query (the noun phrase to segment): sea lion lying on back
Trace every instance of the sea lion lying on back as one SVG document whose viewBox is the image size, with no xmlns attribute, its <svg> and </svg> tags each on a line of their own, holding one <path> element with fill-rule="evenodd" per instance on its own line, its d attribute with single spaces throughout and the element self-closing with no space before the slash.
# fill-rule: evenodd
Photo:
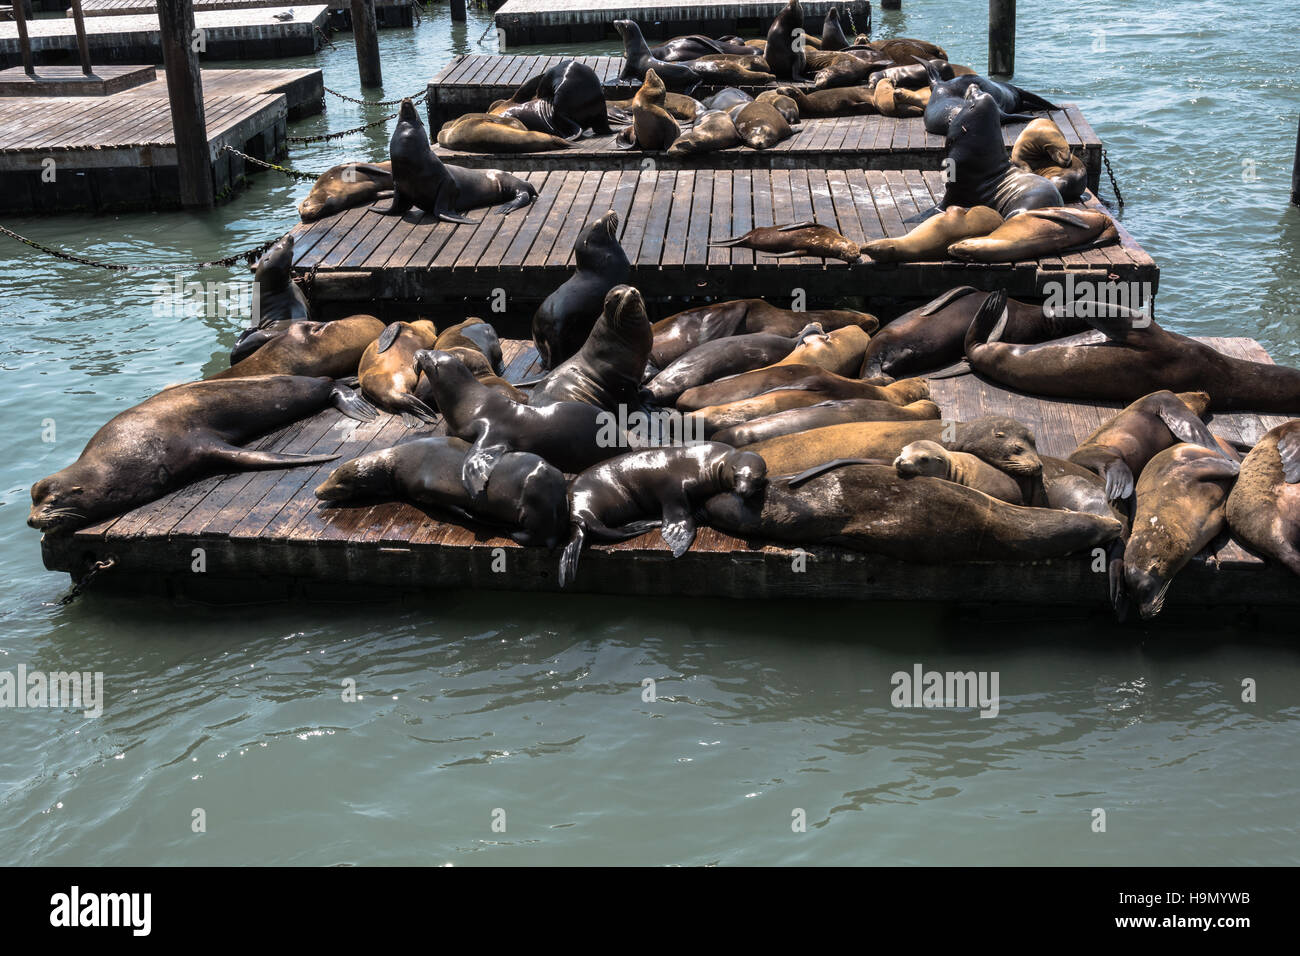
<svg viewBox="0 0 1300 956">
<path fill-rule="evenodd" d="M 438 351 L 459 348 L 475 349 L 483 354 L 494 374 L 501 375 L 504 371 L 503 355 L 498 334 L 492 325 L 477 317 L 468 317 L 467 319 L 440 332 L 433 348 Z"/>
</svg>

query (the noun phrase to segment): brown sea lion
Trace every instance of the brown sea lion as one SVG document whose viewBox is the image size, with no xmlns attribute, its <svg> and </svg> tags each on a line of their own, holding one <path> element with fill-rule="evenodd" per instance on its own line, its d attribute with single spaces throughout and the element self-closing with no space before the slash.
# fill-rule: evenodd
<svg viewBox="0 0 1300 956">
<path fill-rule="evenodd" d="M 807 68 L 814 72 L 814 90 L 823 90 L 856 86 L 862 83 L 882 65 L 878 62 L 844 52 L 825 52 L 818 55 L 809 53 L 807 57 Z"/>
<path fill-rule="evenodd" d="M 1058 126 L 1050 118 L 1038 118 L 1030 122 L 1017 138 L 1010 155 L 1011 163 L 1048 179 L 1058 188 L 1065 202 L 1074 202 L 1080 200 L 1087 186 L 1087 169 L 1081 157 L 1073 155 L 1065 138 Z"/>
<path fill-rule="evenodd" d="M 954 243 L 973 237 L 988 235 L 1002 225 L 1003 219 L 996 211 L 986 206 L 966 207 L 950 206 L 939 215 L 926 219 L 902 237 L 873 240 L 861 245 L 861 251 L 875 261 L 884 262 L 941 261 L 948 258 L 948 249 Z"/>
<path fill-rule="evenodd" d="M 921 379 L 907 379 L 885 386 L 879 386 L 838 375 L 820 367 L 787 364 L 772 366 L 731 376 L 722 380 L 687 390 L 678 399 L 677 408 L 687 411 L 733 402 L 778 390 L 799 390 L 821 394 L 821 399 L 844 398 L 871 398 L 903 404 L 930 397 L 928 385 Z"/>
<path fill-rule="evenodd" d="M 783 358 L 773 363 L 769 367 L 787 365 L 816 366 L 840 376 L 852 376 L 857 372 L 870 341 L 869 335 L 858 326 L 848 326 L 828 333 L 820 332 L 804 337 L 792 351 Z"/>
<path fill-rule="evenodd" d="M 906 478 L 923 476 L 947 480 L 982 492 L 994 498 L 1013 504 L 1025 504 L 1018 483 L 1008 475 L 977 457 L 968 453 L 947 450 L 937 442 L 922 440 L 913 442 L 903 448 L 893 464 L 899 475 Z"/>
<path fill-rule="evenodd" d="M 777 107 L 770 102 L 756 100 L 733 109 L 732 116 L 737 131 L 745 145 L 758 150 L 768 149 L 793 135 L 793 129 Z"/>
<path fill-rule="evenodd" d="M 712 110 L 702 114 L 693 128 L 678 137 L 669 148 L 668 153 L 678 155 L 693 155 L 717 151 L 741 145 L 742 140 L 733 120 L 728 113 L 718 110 Z"/>
<path fill-rule="evenodd" d="M 918 59 L 948 61 L 948 56 L 942 47 L 926 41 L 902 37 L 871 41 L 867 45 L 881 54 L 883 58 L 891 60 L 898 64 L 908 64 Z"/>
<path fill-rule="evenodd" d="M 363 395 L 380 408 L 401 416 L 407 427 L 417 427 L 422 423 L 436 422 L 436 412 L 415 394 L 419 373 L 414 364 L 414 355 L 422 349 L 432 348 L 439 336 L 433 321 L 422 319 L 414 322 L 396 322 L 384 329 L 382 334 L 365 349 L 356 369 Z"/>
<path fill-rule="evenodd" d="M 1058 255 L 1071 250 L 1097 247 L 1118 242 L 1119 236 L 1114 220 L 1107 214 L 1099 210 L 1064 207 L 1049 207 L 1026 210 L 1008 220 L 983 237 L 963 239 L 948 247 L 948 255 L 959 260 L 978 262 L 1001 262 L 1020 261 Z"/>
<path fill-rule="evenodd" d="M 938 405 L 927 399 L 900 406 L 890 402 L 868 399 L 839 399 L 812 403 L 750 418 L 714 431 L 705 428 L 705 434 L 715 440 L 738 447 L 754 444 L 761 441 L 829 425 L 860 421 L 898 421 L 939 419 L 942 413 Z M 794 392 L 772 392 L 743 401 L 756 403 L 761 400 Z M 708 408 L 690 414 L 703 417 L 707 423 Z M 728 406 L 713 406 L 720 411 Z"/>
<path fill-rule="evenodd" d="M 950 80 L 957 76 L 975 74 L 974 70 L 969 67 L 942 60 L 931 60 L 924 63 L 911 62 L 878 70 L 870 75 L 865 86 L 874 88 L 881 80 L 889 80 L 896 89 L 917 90 L 930 90 L 930 67 L 942 80 Z"/>
<path fill-rule="evenodd" d="M 799 109 L 794 99 L 775 90 L 766 90 L 756 98 L 757 102 L 769 103 L 778 110 L 787 123 L 793 126 L 799 122 L 800 118 Z"/>
<path fill-rule="evenodd" d="M 740 236 L 709 242 L 710 246 L 744 247 L 774 258 L 787 258 L 804 256 L 839 259 L 850 263 L 861 262 L 860 245 L 828 227 L 810 220 L 781 226 L 757 227 Z"/>
<path fill-rule="evenodd" d="M 713 54 L 695 59 L 690 61 L 689 65 L 704 83 L 734 85 L 738 84 L 754 86 L 766 84 L 774 79 L 771 69 L 762 56 L 750 55 Z"/>
<path fill-rule="evenodd" d="M 438 338 L 432 347 L 436 350 L 459 348 L 475 349 L 483 354 L 487 359 L 493 374 L 500 375 L 504 370 L 503 356 L 499 338 L 493 326 L 478 317 L 469 317 L 462 322 L 447 328 L 438 333 Z"/>
<path fill-rule="evenodd" d="M 1227 502 L 1226 517 L 1233 534 L 1246 547 L 1265 558 L 1277 561 L 1295 574 L 1300 575 L 1300 421 L 1290 421 L 1274 428 L 1264 435 L 1242 462 L 1240 473 Z"/>
<path fill-rule="evenodd" d="M 670 405 L 687 389 L 733 375 L 770 365 L 790 354 L 806 337 L 822 334 L 821 326 L 810 324 L 793 337 L 763 332 L 731 336 L 703 343 L 673 361 L 644 386 L 652 399 L 659 405 Z"/>
<path fill-rule="evenodd" d="M 681 122 L 694 123 L 705 111 L 703 104 L 692 96 L 666 91 L 661 102 L 654 103 L 667 111 L 671 117 Z M 623 121 L 631 120 L 629 112 L 636 103 L 636 97 L 624 100 L 614 100 L 606 101 L 611 113 Z"/>
<path fill-rule="evenodd" d="M 665 151 L 681 136 L 681 130 L 677 123 L 665 109 L 657 106 L 635 107 L 630 111 L 631 124 L 620 131 L 614 143 L 621 148 L 633 148 L 644 151 Z"/>
<path fill-rule="evenodd" d="M 317 179 L 307 197 L 300 202 L 298 209 L 302 221 L 308 223 L 337 214 L 347 209 L 368 205 L 393 188 L 391 162 L 372 163 L 361 161 L 354 161 L 331 167 Z"/>
<path fill-rule="evenodd" d="M 618 285 L 606 295 L 601 314 L 580 350 L 554 369 L 531 391 L 529 404 L 539 406 L 575 400 L 614 412 L 620 405 L 632 408 L 639 407 L 639 389 L 652 344 L 652 334 L 643 299 L 636 289 L 627 285 Z"/>
<path fill-rule="evenodd" d="M 572 144 L 564 138 L 547 133 L 531 130 L 518 118 L 484 113 L 471 113 L 463 115 L 444 124 L 437 134 L 437 143 L 444 148 L 471 152 L 507 154 L 559 150 L 571 148 Z"/>
<path fill-rule="evenodd" d="M 1137 503 L 1131 534 L 1123 556 L 1126 593 L 1135 602 L 1144 621 L 1161 613 L 1171 581 L 1189 560 L 1209 545 L 1226 528 L 1225 505 L 1232 482 L 1240 470 L 1239 463 L 1225 458 L 1219 450 L 1181 443 L 1159 452 L 1143 470 L 1136 487 Z"/>
<path fill-rule="evenodd" d="M 873 100 L 877 110 L 881 115 L 899 118 L 909 118 L 921 116 L 929 99 L 929 90 L 914 91 L 895 86 L 889 78 L 881 78 L 873 87 Z"/>
<path fill-rule="evenodd" d="M 384 331 L 386 324 L 372 315 L 357 315 L 328 322 L 296 322 L 250 355 L 227 369 L 207 377 L 207 380 L 281 374 L 344 378 L 356 374 L 358 362 L 365 351 Z"/>
<path fill-rule="evenodd" d="M 801 118 L 815 118 L 872 115 L 877 113 L 872 91 L 860 86 L 817 91 L 809 93 L 794 87 L 779 87 L 774 92 L 787 96 L 795 102 Z"/>
<path fill-rule="evenodd" d="M 792 388 L 772 390 L 749 398 L 706 406 L 687 413 L 685 423 L 709 438 L 750 422 L 773 418 L 785 412 L 805 412 L 815 417 L 802 428 L 780 428 L 774 434 L 756 438 L 755 442 L 771 437 L 819 428 L 826 424 L 837 424 L 854 421 L 914 421 L 938 417 L 931 414 L 932 403 L 923 398 L 904 403 L 905 395 L 896 404 L 887 393 L 860 389 L 846 390 L 850 395 L 865 394 L 865 398 L 834 398 L 835 392 L 822 392 Z M 832 416 L 825 422 L 817 420 L 815 413 L 807 411 L 814 406 L 828 404 L 833 402 L 871 402 L 873 407 L 892 406 L 896 411 L 879 411 L 869 415 Z"/>
</svg>

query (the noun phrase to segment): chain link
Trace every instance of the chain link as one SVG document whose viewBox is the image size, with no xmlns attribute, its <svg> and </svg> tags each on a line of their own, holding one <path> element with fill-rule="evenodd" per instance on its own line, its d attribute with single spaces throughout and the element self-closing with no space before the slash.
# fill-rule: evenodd
<svg viewBox="0 0 1300 956">
<path fill-rule="evenodd" d="M 320 28 L 319 26 L 313 25 L 313 31 L 333 50 L 338 48 L 336 46 L 332 41 Z"/>
<path fill-rule="evenodd" d="M 383 124 L 397 117 L 399 113 L 395 112 L 373 122 L 349 129 L 331 133 L 300 137 L 290 136 L 286 137 L 287 141 L 294 143 L 305 144 L 309 143 L 327 141 L 363 131 Z"/>
<path fill-rule="evenodd" d="M 180 271 L 194 271 L 211 267 L 233 266 L 241 262 L 253 263 L 279 239 L 271 239 L 252 249 L 213 261 L 173 265 L 126 265 L 103 262 L 82 257 L 51 248 L 14 232 L 0 224 L 0 233 L 39 251 L 60 259 L 110 271 L 166 273 Z"/>
<path fill-rule="evenodd" d="M 1123 210 L 1125 204 L 1112 167 L 1108 156 L 1108 152 L 1104 146 L 1102 148 L 1102 159 L 1118 204 L 1119 211 Z"/>
<path fill-rule="evenodd" d="M 303 171 L 275 164 L 249 155 L 227 144 L 223 144 L 222 149 L 231 153 L 246 161 L 261 167 L 281 172 L 291 177 L 305 181 L 314 181 L 323 174 Z"/>
<path fill-rule="evenodd" d="M 66 606 L 70 604 L 81 595 L 88 584 L 103 571 L 110 569 L 116 564 L 116 558 L 111 556 L 106 559 L 97 561 L 82 578 L 74 583 L 71 589 L 59 602 L 60 606 Z"/>
<path fill-rule="evenodd" d="M 356 104 L 367 106 L 389 106 L 399 104 L 406 98 L 411 99 L 413 103 L 419 101 L 427 96 L 428 91 L 427 86 L 424 91 L 409 97 L 405 97 L 386 101 L 371 101 L 352 97 L 329 88 L 325 86 L 325 92 L 329 93 L 343 100 Z"/>
</svg>

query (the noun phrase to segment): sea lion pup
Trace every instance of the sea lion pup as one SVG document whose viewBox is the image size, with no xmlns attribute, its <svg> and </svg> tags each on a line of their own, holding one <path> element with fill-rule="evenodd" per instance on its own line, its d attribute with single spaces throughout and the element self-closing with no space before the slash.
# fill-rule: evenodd
<svg viewBox="0 0 1300 956">
<path fill-rule="evenodd" d="M 1241 543 L 1257 554 L 1279 562 L 1293 573 L 1300 576 L 1300 421 L 1290 421 L 1272 429 L 1262 437 L 1242 463 L 1239 477 L 1227 501 L 1226 516 L 1232 532 Z"/>
<path fill-rule="evenodd" d="M 925 67 L 931 92 L 924 114 L 924 125 L 927 132 L 937 135 L 947 135 L 953 122 L 975 92 L 990 96 L 993 101 L 993 114 L 997 119 L 998 126 L 1013 121 L 1030 121 L 1035 118 L 1026 114 L 1027 110 L 1050 111 L 1060 108 L 1041 97 L 1011 84 L 1001 83 L 974 73 L 954 76 L 945 80 L 940 70 L 931 63 L 932 57 L 914 57 L 912 61 Z"/>
<path fill-rule="evenodd" d="M 772 91 L 790 98 L 795 102 L 801 118 L 820 118 L 877 114 L 872 91 L 860 86 L 806 92 L 795 87 L 783 86 Z"/>
<path fill-rule="evenodd" d="M 619 218 L 615 211 L 610 210 L 583 230 L 574 246 L 575 272 L 542 302 L 533 316 L 531 332 L 543 369 L 549 370 L 575 354 L 586 340 L 604 306 L 605 297 L 613 287 L 627 283 L 630 273 L 630 263 L 617 238 Z"/>
<path fill-rule="evenodd" d="M 756 100 L 742 106 L 734 107 L 733 118 L 737 132 L 744 143 L 751 148 L 758 150 L 768 149 L 793 135 L 794 130 L 779 109 L 773 103 Z"/>
<path fill-rule="evenodd" d="M 804 337 L 789 354 L 767 367 L 772 368 L 786 365 L 815 366 L 840 376 L 851 376 L 857 373 L 870 340 L 869 335 L 857 326 L 850 326 L 828 333 L 819 331 Z"/>
<path fill-rule="evenodd" d="M 384 332 L 385 324 L 372 315 L 357 315 L 328 322 L 297 321 L 259 349 L 226 370 L 207 376 L 208 380 L 276 374 L 303 375 L 313 377 L 345 378 L 356 374 L 358 362 L 369 345 Z"/>
<path fill-rule="evenodd" d="M 432 349 L 439 335 L 433 321 L 422 319 L 414 322 L 398 322 L 388 325 L 377 339 L 371 342 L 360 358 L 356 371 L 363 395 L 381 409 L 401 416 L 403 422 L 409 429 L 437 422 L 436 411 L 415 393 L 420 375 L 414 364 L 415 354 L 423 349 Z"/>
<path fill-rule="evenodd" d="M 172 386 L 113 417 L 92 436 L 75 463 L 33 484 L 29 526 L 45 532 L 67 532 L 128 511 L 187 484 L 218 473 L 295 467 L 334 460 L 338 455 L 300 455 L 245 448 L 240 445 L 313 414 L 332 404 L 346 415 L 365 422 L 375 419 L 375 410 L 351 390 L 325 377 L 273 375 L 226 380 L 193 382 Z"/>
<path fill-rule="evenodd" d="M 937 441 L 947 449 L 973 454 L 1014 477 L 1039 475 L 1043 469 L 1033 436 L 1024 424 L 1003 416 L 988 416 L 963 423 L 949 421 L 861 422 L 832 425 L 759 442 L 745 448 L 763 456 L 772 474 L 795 474 L 836 459 L 894 459 L 906 445 L 919 440 Z"/>
<path fill-rule="evenodd" d="M 851 45 L 841 26 L 839 12 L 837 7 L 832 6 L 825 16 L 820 41 L 820 49 L 827 51 L 836 51 L 841 50 Z"/>
<path fill-rule="evenodd" d="M 746 500 L 728 493 L 707 500 L 703 511 L 710 526 L 751 539 L 803 545 L 827 543 L 915 562 L 932 563 L 997 560 L 1028 561 L 1061 557 L 1104 544 L 1120 534 L 1120 522 L 1096 515 L 1010 505 L 956 483 L 926 477 L 902 478 L 890 464 L 833 464 L 822 465 L 805 475 L 770 477 L 764 489 Z M 768 475 L 775 474 L 769 461 Z"/>
<path fill-rule="evenodd" d="M 821 326 L 811 323 L 793 337 L 769 333 L 753 333 L 705 342 L 673 361 L 647 384 L 646 390 L 658 405 L 670 405 L 687 389 L 725 377 L 769 365 L 787 356 L 808 336 L 822 333 Z"/>
<path fill-rule="evenodd" d="M 805 51 L 807 38 L 803 28 L 804 16 L 799 0 L 790 0 L 777 15 L 768 29 L 762 51 L 774 75 L 779 79 L 801 81 L 806 78 L 807 64 Z"/>
<path fill-rule="evenodd" d="M 984 262 L 1001 262 L 1018 261 L 1056 255 L 1075 250 L 1099 247 L 1119 241 L 1119 234 L 1113 219 L 1106 213 L 1096 210 L 1065 207 L 1029 209 L 1015 215 L 986 235 L 961 240 L 947 247 L 949 256 L 963 261 Z"/>
<path fill-rule="evenodd" d="M 1143 470 L 1136 487 L 1137 505 L 1131 534 L 1124 555 L 1124 573 L 1127 596 L 1136 602 L 1142 619 L 1148 620 L 1160 614 L 1172 579 L 1191 559 L 1209 545 L 1226 528 L 1225 505 L 1232 482 L 1241 465 L 1224 457 L 1219 450 L 1181 443 L 1159 452 Z"/>
<path fill-rule="evenodd" d="M 1010 159 L 1012 164 L 1045 177 L 1057 187 L 1066 203 L 1081 200 L 1087 184 L 1087 170 L 1082 158 L 1073 155 L 1065 138 L 1058 126 L 1049 118 L 1038 118 L 1029 123 L 1019 135 L 1012 149 Z"/>
<path fill-rule="evenodd" d="M 399 118 L 390 142 L 390 151 L 394 180 L 394 193 L 391 205 L 383 210 L 373 207 L 370 211 L 386 215 L 403 215 L 415 205 L 439 219 L 456 223 L 477 223 L 459 214 L 472 209 L 503 204 L 497 211 L 500 215 L 528 206 L 536 199 L 536 189 L 531 183 L 498 169 L 468 169 L 444 163 L 431 150 L 425 129 L 410 98 L 404 98 L 399 111 Z"/>
<path fill-rule="evenodd" d="M 337 214 L 347 209 L 368 205 L 393 188 L 391 162 L 372 163 L 361 161 L 353 161 L 331 167 L 318 177 L 307 197 L 300 202 L 298 209 L 302 221 L 308 223 Z"/>
<path fill-rule="evenodd" d="M 570 487 L 570 538 L 561 560 L 559 581 L 562 588 L 574 579 L 587 533 L 609 540 L 629 539 L 657 527 L 675 559 L 687 552 L 697 532 L 693 511 L 705 500 L 719 493 L 733 493 L 743 499 L 759 491 L 767 478 L 763 459 L 714 442 L 702 442 L 682 447 L 664 447 L 628 452 L 589 468 L 575 478 Z"/>
<path fill-rule="evenodd" d="M 902 237 L 878 239 L 862 244 L 861 251 L 875 262 L 941 261 L 948 258 L 948 249 L 955 243 L 972 237 L 987 236 L 1003 224 L 1003 217 L 987 206 L 964 207 L 954 205 L 947 208 L 939 215 L 926 219 Z"/>
<path fill-rule="evenodd" d="M 648 70 L 653 69 L 669 88 L 690 90 L 702 80 L 689 62 L 666 62 L 653 56 L 638 25 L 634 21 L 621 19 L 613 21 L 613 26 L 622 38 L 624 57 L 624 65 L 618 78 L 642 80 Z"/>
<path fill-rule="evenodd" d="M 938 405 L 928 400 L 920 400 L 904 406 L 872 399 L 841 399 L 812 403 L 749 419 L 712 432 L 708 430 L 706 417 L 705 434 L 713 440 L 737 447 L 741 447 L 769 439 L 834 424 L 861 421 L 884 421 L 937 420 L 942 416 Z M 710 409 L 703 409 L 690 415 L 706 416 Z M 774 392 L 756 398 L 761 399 L 781 394 Z"/>
<path fill-rule="evenodd" d="M 499 376 L 504 373 L 503 355 L 498 334 L 492 325 L 478 317 L 468 317 L 463 321 L 440 332 L 436 341 L 432 347 L 436 350 L 446 350 L 456 348 L 474 349 L 482 353 L 488 360 L 492 373 Z"/>
<path fill-rule="evenodd" d="M 973 455 L 962 452 L 949 451 L 935 441 L 920 440 L 905 446 L 893 463 L 899 475 L 905 478 L 924 476 L 946 480 L 980 491 L 994 498 L 1013 504 L 1025 504 L 1018 483 L 1008 475 Z"/>
<path fill-rule="evenodd" d="M 618 285 L 606 295 L 601 314 L 581 349 L 550 372 L 532 391 L 528 404 L 541 406 L 563 401 L 578 401 L 612 411 L 621 405 L 632 409 L 640 406 L 639 395 L 640 385 L 652 344 L 651 330 L 642 295 L 632 286 Z"/>
<path fill-rule="evenodd" d="M 559 150 L 571 148 L 572 144 L 568 140 L 550 133 L 531 130 L 519 119 L 508 115 L 495 115 L 488 113 L 470 113 L 446 122 L 437 134 L 437 144 L 442 147 L 470 152 L 493 153 L 517 153 Z"/>
<path fill-rule="evenodd" d="M 799 123 L 800 117 L 798 106 L 792 98 L 773 90 L 766 90 L 757 97 L 756 102 L 770 103 L 792 127 Z"/>
<path fill-rule="evenodd" d="M 1099 427 L 1068 457 L 1069 461 L 1085 468 L 1103 479 L 1107 496 L 1112 502 L 1132 497 L 1138 476 L 1157 453 L 1180 442 L 1184 442 L 1214 449 L 1219 447 L 1202 419 L 1208 409 L 1211 397 L 1204 392 L 1175 393 L 1163 389 L 1147 395 L 1126 407 Z"/>
<path fill-rule="evenodd" d="M 421 506 L 449 511 L 464 518 L 504 529 L 520 545 L 556 548 L 569 522 L 566 483 L 564 475 L 537 455 L 513 452 L 503 455 L 494 470 L 485 494 L 475 499 L 466 493 L 460 475 L 470 444 L 454 437 L 438 436 L 420 438 L 354 458 L 338 467 L 314 491 L 316 498 L 336 505 L 357 500 L 398 498 Z"/>
<path fill-rule="evenodd" d="M 775 258 L 786 258 L 803 256 L 839 259 L 849 263 L 861 262 L 860 245 L 829 227 L 809 220 L 781 226 L 756 227 L 743 235 L 710 242 L 709 246 L 745 247 Z"/>
<path fill-rule="evenodd" d="M 654 342 L 650 359 L 655 367 L 662 369 L 692 349 L 705 342 L 741 333 L 767 332 L 788 337 L 798 334 L 807 324 L 816 323 L 825 331 L 832 331 L 851 325 L 859 326 L 868 334 L 874 333 L 880 325 L 876 317 L 864 312 L 831 309 L 827 310 L 795 311 L 779 308 L 762 299 L 753 298 L 717 302 L 684 310 L 657 322 L 652 327 Z"/>
<path fill-rule="evenodd" d="M 465 459 L 461 474 L 465 487 L 475 499 L 484 493 L 493 470 L 503 455 L 513 450 L 539 455 L 566 473 L 577 473 L 629 446 L 625 434 L 611 433 L 608 413 L 582 402 L 561 401 L 541 408 L 514 402 L 500 392 L 478 382 L 463 363 L 447 353 L 424 350 L 415 354 L 416 367 L 429 379 L 434 399 L 442 414 L 449 434 L 470 442 L 472 446 Z"/>
<path fill-rule="evenodd" d="M 882 386 L 839 375 L 817 366 L 782 364 L 737 374 L 718 381 L 686 390 L 677 398 L 677 408 L 684 411 L 694 411 L 708 406 L 727 404 L 771 392 L 792 390 L 818 394 L 817 400 L 840 398 L 868 398 L 893 402 L 902 405 L 930 397 L 929 385 L 920 379 L 908 379 Z"/>
<path fill-rule="evenodd" d="M 674 155 L 693 155 L 717 151 L 741 145 L 742 139 L 729 113 L 717 110 L 710 110 L 701 115 L 693 128 L 673 141 L 667 152 Z"/>
</svg>

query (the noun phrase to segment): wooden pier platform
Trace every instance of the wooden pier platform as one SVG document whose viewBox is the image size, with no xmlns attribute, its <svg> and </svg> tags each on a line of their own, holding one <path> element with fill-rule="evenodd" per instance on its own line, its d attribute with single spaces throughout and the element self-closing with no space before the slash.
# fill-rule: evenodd
<svg viewBox="0 0 1300 956">
<path fill-rule="evenodd" d="M 82 0 L 83 15 L 87 17 L 153 14 L 157 8 L 156 0 Z M 377 24 L 380 28 L 391 27 L 412 27 L 414 20 L 413 0 L 375 0 Z M 258 8 L 269 6 L 291 7 L 292 3 L 282 0 L 278 3 L 271 0 L 193 0 L 194 12 Z M 335 29 L 351 30 L 351 12 L 348 0 L 328 0 L 330 26 Z"/>
<path fill-rule="evenodd" d="M 616 35 L 611 23 L 618 18 L 636 21 L 647 38 L 663 38 L 699 32 L 711 36 L 738 35 L 747 38 L 764 38 L 773 19 L 786 6 L 784 0 L 737 2 L 733 0 L 694 0 L 690 4 L 672 0 L 518 0 L 509 0 L 496 11 L 495 24 L 508 45 L 598 41 Z M 805 28 L 810 35 L 820 36 L 825 15 L 831 7 L 838 6 L 845 32 L 870 34 L 872 13 L 870 0 L 802 0 Z"/>
<path fill-rule="evenodd" d="M 1158 285 L 1158 266 L 1120 224 L 1121 244 L 1034 261 L 1000 264 L 941 262 L 888 264 L 803 258 L 780 259 L 743 249 L 707 245 L 761 226 L 816 220 L 858 242 L 903 235 L 911 228 L 903 221 L 929 207 L 944 194 L 941 172 L 798 169 L 774 170 L 553 171 L 520 173 L 539 190 L 534 205 L 506 216 L 479 209 L 475 226 L 436 222 L 416 209 L 404 217 L 380 216 L 363 207 L 293 229 L 297 272 L 313 274 L 313 294 L 325 301 L 364 302 L 486 297 L 504 288 L 511 301 L 540 301 L 572 273 L 572 246 L 583 226 L 613 208 L 620 216 L 620 240 L 632 265 L 630 282 L 651 297 L 733 295 L 788 297 L 796 286 L 819 300 L 841 296 L 933 296 L 957 285 L 1005 289 L 1014 296 L 1042 295 L 1045 284 L 1072 272 L 1076 280 L 1142 282 L 1153 296 Z M 1087 204 L 1101 208 L 1091 195 Z"/>
<path fill-rule="evenodd" d="M 322 45 L 329 8 L 320 4 L 294 7 L 295 20 L 286 22 L 273 18 L 284 9 L 271 6 L 246 9 L 204 11 L 195 13 L 196 29 L 202 31 L 206 46 L 200 57 L 206 59 L 267 59 L 314 54 Z M 162 63 L 158 16 L 151 14 L 86 18 L 85 25 L 92 62 L 99 64 L 132 63 Z M 27 24 L 34 60 L 38 63 L 62 63 L 77 62 L 77 40 L 74 21 L 69 17 L 32 20 Z M 16 22 L 0 23 L 0 68 L 22 64 Z"/>
<path fill-rule="evenodd" d="M 254 447 L 286 452 L 339 454 L 335 464 L 208 478 L 128 513 L 70 535 L 42 537 L 44 566 L 80 579 L 96 561 L 112 558 L 116 565 L 93 581 L 93 589 L 124 589 L 228 601 L 311 596 L 334 600 L 375 596 L 392 590 L 477 589 L 525 591 L 555 591 L 559 553 L 521 547 L 488 529 L 394 501 L 326 509 L 311 492 L 336 466 L 355 456 L 422 435 L 444 433 L 442 422 L 413 432 L 390 414 L 363 425 L 330 409 L 259 440 Z M 1105 608 L 1108 602 L 1106 576 L 1092 571 L 1089 556 L 1025 563 L 914 564 L 827 546 L 809 546 L 806 572 L 792 570 L 792 549 L 738 539 L 703 527 L 688 554 L 674 561 L 656 531 L 619 544 L 595 544 L 584 555 L 573 591 L 667 596 L 718 596 L 748 599 L 810 597 Z M 1010 414 L 1033 428 L 1041 453 L 1064 457 L 1114 410 L 1108 406 L 1032 398 L 969 376 L 932 382 L 934 397 L 947 417 L 967 419 L 986 414 Z M 1257 607 L 1300 604 L 1300 588 L 1287 570 L 1261 561 L 1231 542 L 1218 553 L 1218 565 L 1191 563 L 1173 583 L 1167 606 Z M 1233 413 L 1214 417 L 1212 431 L 1252 443 L 1284 418 Z M 510 381 L 523 381 L 540 371 L 531 343 L 508 341 L 502 343 Z M 1206 339 L 1211 346 L 1239 357 L 1268 361 L 1263 349 L 1250 339 Z M 206 570 L 193 571 L 200 553 Z"/>
<path fill-rule="evenodd" d="M 165 81 L 161 78 L 119 93 L 100 97 L 0 97 L 0 170 L 7 188 L 0 190 L 0 213 L 104 212 L 178 207 L 179 187 L 171 116 Z M 257 158 L 271 160 L 285 153 L 288 119 L 321 111 L 324 94 L 320 69 L 204 69 L 202 75 L 209 146 L 218 198 L 224 198 L 240 185 L 248 171 L 244 161 L 221 148 L 226 144 Z"/>
</svg>

